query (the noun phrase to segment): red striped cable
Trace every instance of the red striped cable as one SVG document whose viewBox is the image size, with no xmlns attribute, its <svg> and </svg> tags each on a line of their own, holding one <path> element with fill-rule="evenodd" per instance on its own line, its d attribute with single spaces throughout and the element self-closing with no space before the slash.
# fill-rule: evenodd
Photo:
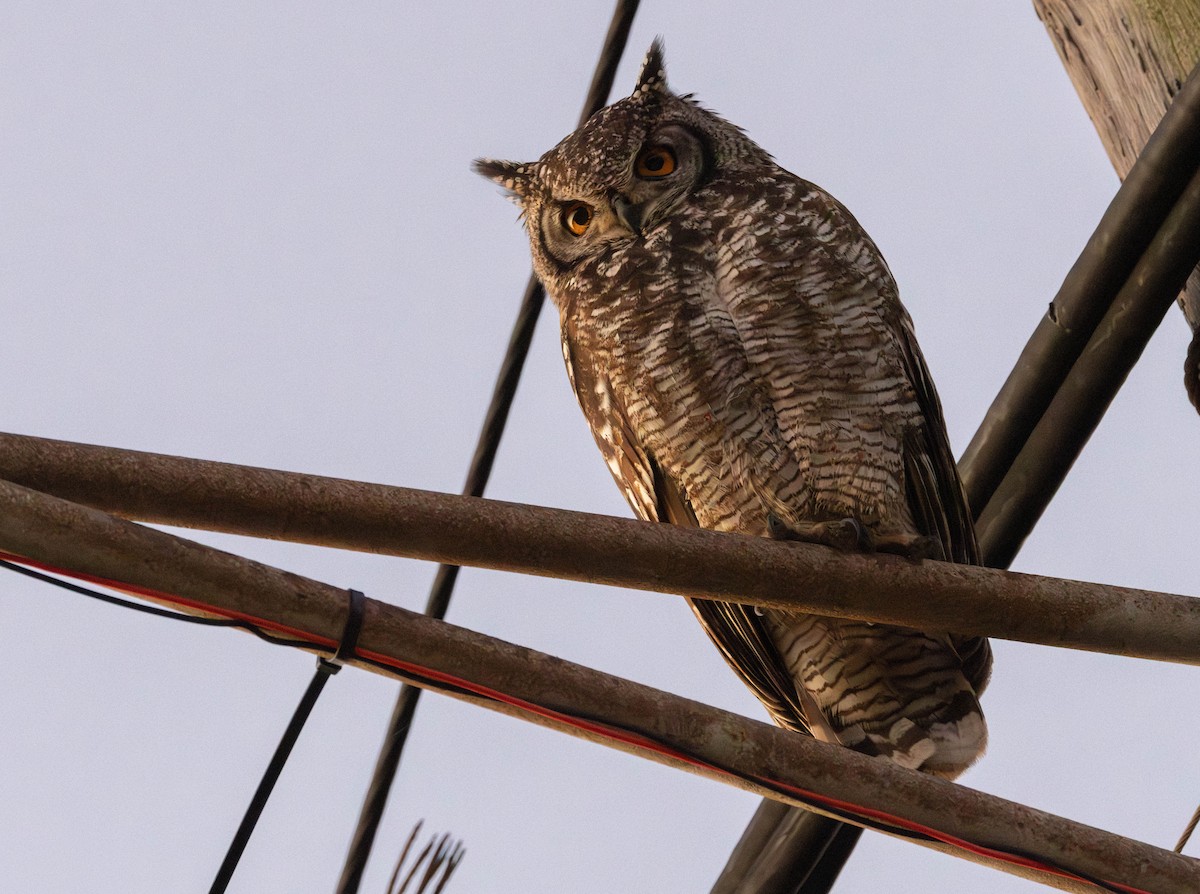
<svg viewBox="0 0 1200 894">
<path fill-rule="evenodd" d="M 382 654 L 358 649 L 355 656 L 380 666 L 391 668 L 410 678 L 438 683 L 516 708 L 522 711 L 706 770 L 721 776 L 755 782 L 770 790 L 789 794 L 808 805 L 824 807 L 887 827 L 898 829 L 977 855 L 1012 865 L 1129 894 L 1151 894 L 1143 889 L 1106 881 L 1099 882 L 1036 858 L 1008 852 L 967 840 L 877 809 L 837 799 L 766 777 L 743 774 L 708 762 L 637 732 L 576 716 L 513 696 L 447 673 Z M 62 576 L 84 581 L 135 596 L 187 607 L 207 614 L 233 619 L 326 649 L 337 648 L 336 641 L 252 615 L 215 607 L 197 600 L 89 574 L 67 570 L 0 550 L 0 558 Z"/>
</svg>

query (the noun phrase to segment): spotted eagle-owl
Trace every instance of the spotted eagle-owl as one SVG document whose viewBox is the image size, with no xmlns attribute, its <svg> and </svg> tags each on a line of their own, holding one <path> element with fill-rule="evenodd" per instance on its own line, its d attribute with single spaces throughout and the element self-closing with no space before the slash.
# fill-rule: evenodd
<svg viewBox="0 0 1200 894">
<path fill-rule="evenodd" d="M 476 170 L 502 185 L 522 208 L 537 274 L 559 310 L 563 353 L 571 383 L 612 474 L 640 518 L 732 532 L 975 563 L 976 542 L 935 393 L 892 276 L 875 245 L 847 210 L 823 190 L 787 172 L 737 128 L 667 87 L 660 44 L 654 43 L 631 96 L 600 111 L 535 163 L 477 160 Z M 992 663 L 986 639 L 698 600 L 691 605 L 710 636 L 780 725 L 939 775 L 955 777 L 981 754 L 987 734 L 978 700 Z"/>
</svg>

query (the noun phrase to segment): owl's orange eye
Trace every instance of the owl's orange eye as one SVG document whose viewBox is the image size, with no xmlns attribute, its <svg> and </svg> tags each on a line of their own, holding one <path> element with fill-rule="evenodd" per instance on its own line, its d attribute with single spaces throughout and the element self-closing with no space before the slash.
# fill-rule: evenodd
<svg viewBox="0 0 1200 894">
<path fill-rule="evenodd" d="M 645 179 L 656 179 L 668 176 L 675 171 L 677 163 L 675 156 L 671 149 L 664 145 L 656 145 L 645 148 L 637 159 L 635 170 L 636 175 Z"/>
<path fill-rule="evenodd" d="M 569 204 L 563 209 L 562 218 L 564 227 L 575 236 L 582 236 L 592 221 L 593 212 L 590 206 L 583 202 L 578 201 Z"/>
</svg>

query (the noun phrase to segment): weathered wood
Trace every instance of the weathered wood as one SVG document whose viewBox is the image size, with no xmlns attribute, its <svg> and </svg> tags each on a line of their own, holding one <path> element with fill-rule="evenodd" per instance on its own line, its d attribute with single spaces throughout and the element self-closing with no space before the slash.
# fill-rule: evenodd
<svg viewBox="0 0 1200 894">
<path fill-rule="evenodd" d="M 1200 4 L 1193 0 L 1034 0 L 1034 7 L 1043 22 L 1120 178 L 1124 178 L 1169 104 L 1200 59 Z M 1200 268 L 1192 274 L 1179 302 L 1194 333 L 1185 368 L 1185 384 L 1192 402 L 1200 411 Z"/>
</svg>

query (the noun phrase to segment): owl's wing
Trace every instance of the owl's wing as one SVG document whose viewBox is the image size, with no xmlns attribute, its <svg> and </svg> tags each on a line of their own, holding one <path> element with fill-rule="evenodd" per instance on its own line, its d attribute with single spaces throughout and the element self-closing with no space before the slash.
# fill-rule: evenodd
<svg viewBox="0 0 1200 894">
<path fill-rule="evenodd" d="M 563 348 L 569 379 L 613 477 L 636 514 L 643 520 L 699 527 L 696 516 L 681 486 L 673 480 L 641 445 L 623 409 L 608 384 L 605 374 L 572 349 L 570 328 L 563 327 Z M 705 630 L 735 672 L 743 679 L 780 725 L 811 735 L 798 689 L 754 607 L 708 600 L 690 599 L 692 607 Z"/>
<path fill-rule="evenodd" d="M 896 284 L 878 248 L 851 213 L 831 195 L 799 178 L 794 179 L 803 189 L 804 210 L 822 220 L 826 227 L 806 231 L 807 238 L 820 246 L 829 279 L 861 284 L 882 298 L 882 313 L 898 350 L 903 375 L 911 387 L 918 409 L 919 424 L 913 426 L 901 447 L 908 507 L 919 532 L 939 540 L 946 560 L 966 564 L 980 564 L 981 560 L 971 515 L 948 439 L 941 405 L 914 332 L 911 320 L 898 299 Z M 985 637 L 950 636 L 950 640 L 962 661 L 964 673 L 978 695 L 985 689 L 991 667 L 991 649 Z"/>
<path fill-rule="evenodd" d="M 779 724 L 795 731 L 811 734 L 800 692 L 763 624 L 762 619 L 752 606 L 693 598 L 690 603 L 701 624 L 731 666 L 764 704 Z M 681 525 L 699 527 L 695 513 L 677 484 L 664 474 L 650 456 L 646 458 L 650 462 L 659 501 L 659 520 Z"/>
<path fill-rule="evenodd" d="M 907 376 L 914 389 L 924 424 L 913 432 L 904 447 L 906 480 L 909 506 L 918 527 L 926 535 L 935 537 L 940 541 L 947 561 L 979 565 L 979 553 L 972 520 L 946 434 L 941 406 L 916 340 L 910 321 L 905 314 L 895 328 Z"/>
<path fill-rule="evenodd" d="M 980 556 L 971 515 L 947 436 L 941 405 L 916 339 L 910 319 L 904 313 L 895 327 L 907 375 L 913 386 L 924 422 L 910 437 L 904 447 L 904 464 L 909 506 L 918 530 L 941 541 L 946 560 L 966 564 L 981 564 Z M 951 640 L 963 663 L 964 673 L 978 695 L 984 691 L 991 669 L 991 650 L 987 638 L 952 636 Z"/>
</svg>

